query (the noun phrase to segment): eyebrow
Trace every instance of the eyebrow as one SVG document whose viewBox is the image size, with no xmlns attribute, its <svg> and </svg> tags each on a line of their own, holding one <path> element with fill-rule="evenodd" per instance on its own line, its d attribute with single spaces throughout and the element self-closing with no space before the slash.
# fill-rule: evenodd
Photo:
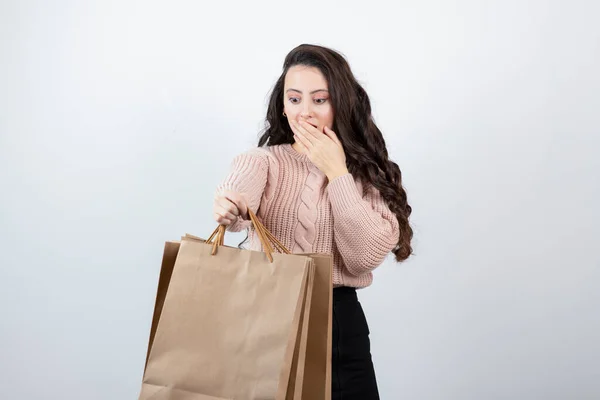
<svg viewBox="0 0 600 400">
<path fill-rule="evenodd" d="M 328 92 L 328 90 L 326 89 L 316 89 L 318 90 L 311 91 L 310 94 L 313 94 L 319 92 Z M 302 94 L 303 93 L 299 90 L 290 88 L 290 89 L 287 90 L 286 93 L 292 91 Z"/>
</svg>

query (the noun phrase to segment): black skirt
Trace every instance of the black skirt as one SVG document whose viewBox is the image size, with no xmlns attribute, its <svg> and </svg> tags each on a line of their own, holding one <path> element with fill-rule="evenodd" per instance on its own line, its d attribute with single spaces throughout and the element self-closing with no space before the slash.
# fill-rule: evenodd
<svg viewBox="0 0 600 400">
<path fill-rule="evenodd" d="M 356 289 L 348 287 L 340 287 L 333 290 L 333 318 L 332 325 L 333 329 L 332 346 L 332 400 L 379 400 L 379 395 L 370 349 L 369 330 L 365 315 L 357 296 Z"/>
</svg>

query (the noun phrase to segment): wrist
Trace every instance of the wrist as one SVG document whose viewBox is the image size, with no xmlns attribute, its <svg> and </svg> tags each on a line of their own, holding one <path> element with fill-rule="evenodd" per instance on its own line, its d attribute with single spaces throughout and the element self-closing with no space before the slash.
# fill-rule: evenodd
<svg viewBox="0 0 600 400">
<path fill-rule="evenodd" d="M 344 167 L 343 169 L 339 169 L 335 171 L 330 172 L 326 174 L 329 181 L 331 181 L 337 178 L 347 174 L 349 173 L 348 169 Z"/>
</svg>

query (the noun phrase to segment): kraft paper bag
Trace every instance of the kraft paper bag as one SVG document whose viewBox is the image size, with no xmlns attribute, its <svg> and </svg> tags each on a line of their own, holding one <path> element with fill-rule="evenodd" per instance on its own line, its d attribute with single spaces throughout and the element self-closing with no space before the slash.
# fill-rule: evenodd
<svg viewBox="0 0 600 400">
<path fill-rule="evenodd" d="M 168 287 L 171 277 L 180 245 L 180 242 L 166 242 L 164 248 L 159 279 L 151 328 L 146 361 L 147 366 L 148 358 L 150 352 L 162 310 Z"/>
<path fill-rule="evenodd" d="M 304 304 L 309 309 L 303 313 L 304 319 L 299 329 L 303 329 L 298 335 L 302 338 L 298 341 L 291 367 L 296 368 L 296 378 L 291 379 L 288 386 L 287 399 L 331 400 L 331 391 L 332 329 L 333 284 L 332 279 L 333 265 L 332 256 L 323 254 L 305 254 L 311 257 L 315 266 L 315 275 L 311 287 L 310 300 Z M 301 364 L 297 361 L 302 353 Z"/>
<path fill-rule="evenodd" d="M 140 399 L 200 400 L 247 399 L 292 399 L 331 400 L 332 256 L 320 254 L 293 255 L 251 215 L 265 252 L 243 250 L 223 245 L 224 226 L 217 229 L 208 240 L 189 235 L 165 244 Z M 283 254 L 274 254 L 270 239 Z"/>
<path fill-rule="evenodd" d="M 289 378 L 285 381 L 286 360 L 291 360 L 297 339 L 298 326 L 308 284 L 314 271 L 310 257 L 281 254 L 272 254 L 273 262 L 268 261 L 265 253 L 219 246 L 218 254 L 212 255 L 213 245 L 185 239 L 181 242 L 148 357 L 140 399 L 157 399 L 168 394 L 169 399 L 176 400 L 185 398 L 246 399 L 275 399 L 279 386 L 287 386 Z"/>
<path fill-rule="evenodd" d="M 291 371 L 288 383 L 287 388 L 281 387 L 278 396 L 287 400 L 302 399 L 303 380 L 305 372 L 306 350 L 308 338 L 308 330 L 310 319 L 310 310 L 312 298 L 312 291 L 314 283 L 314 264 L 312 260 L 310 262 L 311 272 L 306 286 L 305 295 L 305 301 L 303 302 L 297 327 L 298 329 L 297 338 L 291 360 Z M 281 392 L 285 389 L 285 393 Z"/>
<path fill-rule="evenodd" d="M 332 348 L 332 319 L 333 297 L 333 261 L 332 256 L 323 254 L 310 254 L 315 267 L 315 275 L 312 290 L 312 298 L 310 304 L 304 377 L 303 377 L 302 399 L 331 400 Z"/>
<path fill-rule="evenodd" d="M 308 308 L 308 332 L 302 330 L 300 334 L 302 342 L 297 343 L 292 366 L 297 369 L 296 373 L 297 378 L 291 380 L 288 386 L 287 398 L 302 399 L 322 399 L 331 400 L 332 327 L 333 287 L 333 259 L 331 255 L 323 254 L 303 254 L 311 257 L 316 268 L 316 273 L 313 285 L 310 304 Z M 262 231 L 264 236 L 275 243 L 281 248 L 288 250 L 264 227 Z M 306 354 L 301 352 L 299 346 L 304 350 L 304 339 L 306 335 Z M 307 320 L 302 320 L 304 325 Z M 304 366 L 298 363 L 302 362 Z"/>
</svg>

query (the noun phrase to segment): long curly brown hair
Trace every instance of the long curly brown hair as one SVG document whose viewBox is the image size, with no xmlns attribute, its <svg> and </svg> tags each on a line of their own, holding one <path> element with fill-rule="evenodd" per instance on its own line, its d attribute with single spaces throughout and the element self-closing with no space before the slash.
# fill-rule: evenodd
<svg viewBox="0 0 600 400">
<path fill-rule="evenodd" d="M 413 231 L 409 223 L 409 219 L 412 209 L 407 201 L 407 195 L 402 183 L 402 176 L 399 166 L 389 159 L 385 141 L 381 132 L 373 120 L 369 98 L 365 90 L 356 80 L 346 59 L 339 53 L 331 49 L 316 45 L 302 44 L 293 49 L 286 57 L 283 66 L 283 71 L 271 92 L 265 123 L 265 129 L 258 143 L 258 147 L 294 143 L 293 133 L 283 112 L 284 83 L 286 74 L 291 67 L 298 65 L 318 68 L 326 79 L 334 113 L 334 123 L 332 128 L 341 142 L 345 151 L 348 171 L 363 183 L 365 192 L 372 186 L 378 190 L 390 209 L 397 217 L 400 229 L 398 242 L 393 251 L 398 262 L 406 260 L 412 253 L 411 241 L 413 236 Z"/>
</svg>

